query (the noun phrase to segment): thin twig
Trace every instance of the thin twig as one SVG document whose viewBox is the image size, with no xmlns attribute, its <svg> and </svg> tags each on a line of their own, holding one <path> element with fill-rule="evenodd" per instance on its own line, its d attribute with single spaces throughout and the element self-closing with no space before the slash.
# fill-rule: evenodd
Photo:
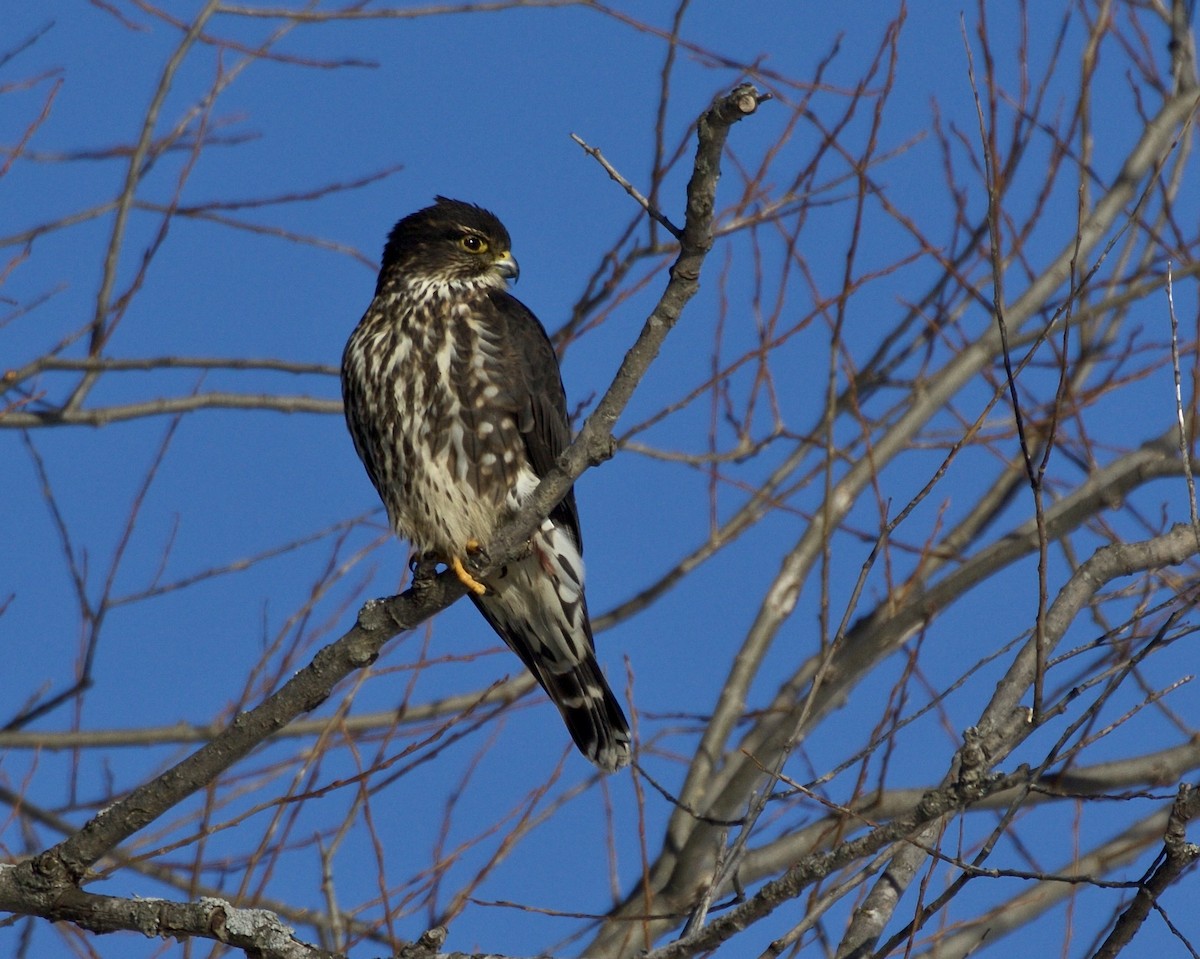
<svg viewBox="0 0 1200 959">
<path fill-rule="evenodd" d="M 570 133 L 571 139 L 575 142 L 589 155 L 599 162 L 613 180 L 620 184 L 632 198 L 639 203 L 649 216 L 661 224 L 678 240 L 682 238 L 683 231 L 674 224 L 621 174 L 611 165 L 598 148 L 592 147 L 576 134 Z"/>
</svg>

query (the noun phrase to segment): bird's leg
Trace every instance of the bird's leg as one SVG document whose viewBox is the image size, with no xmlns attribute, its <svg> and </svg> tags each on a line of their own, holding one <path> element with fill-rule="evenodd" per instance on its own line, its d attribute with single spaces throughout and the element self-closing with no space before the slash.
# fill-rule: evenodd
<svg viewBox="0 0 1200 959">
<path fill-rule="evenodd" d="M 484 595 L 487 591 L 485 586 L 473 577 L 463 564 L 461 558 L 456 555 L 451 560 L 450 565 L 458 578 L 468 589 L 478 595 Z M 483 547 L 476 539 L 470 538 L 465 545 L 466 552 L 471 555 L 477 555 L 483 552 Z"/>
<path fill-rule="evenodd" d="M 429 552 L 424 553 L 415 553 L 411 556 L 409 565 L 412 576 L 412 587 L 420 592 L 432 584 L 436 577 L 438 560 L 436 554 Z"/>
</svg>

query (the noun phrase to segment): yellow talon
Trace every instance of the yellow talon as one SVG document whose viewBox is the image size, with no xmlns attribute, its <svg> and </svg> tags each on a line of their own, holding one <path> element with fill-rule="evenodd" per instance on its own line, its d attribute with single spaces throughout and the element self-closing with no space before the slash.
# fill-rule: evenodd
<svg viewBox="0 0 1200 959">
<path fill-rule="evenodd" d="M 458 578 L 466 587 L 477 595 L 484 595 L 487 591 L 485 586 L 474 578 L 466 569 L 458 556 L 454 556 L 451 560 L 450 565 Z M 471 539 L 466 543 L 466 548 L 469 553 L 476 553 L 482 548 L 478 541 Z"/>
</svg>

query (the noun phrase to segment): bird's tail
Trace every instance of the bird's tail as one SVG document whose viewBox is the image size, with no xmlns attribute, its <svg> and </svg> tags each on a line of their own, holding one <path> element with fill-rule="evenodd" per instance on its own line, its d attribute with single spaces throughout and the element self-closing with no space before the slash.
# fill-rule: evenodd
<svg viewBox="0 0 1200 959">
<path fill-rule="evenodd" d="M 631 762 L 629 727 L 621 707 L 602 674 L 594 654 L 594 646 L 584 597 L 582 559 L 565 531 L 548 523 L 532 538 L 532 554 L 510 563 L 486 582 L 487 594 L 471 598 L 506 644 L 516 652 L 558 708 L 574 742 L 588 759 L 606 771 L 615 771 Z"/>
<path fill-rule="evenodd" d="M 628 765 L 631 759 L 629 726 L 622 709 L 602 674 L 594 655 L 558 674 L 543 665 L 532 672 L 557 707 L 572 738 L 583 755 L 603 770 L 611 772 Z"/>
</svg>

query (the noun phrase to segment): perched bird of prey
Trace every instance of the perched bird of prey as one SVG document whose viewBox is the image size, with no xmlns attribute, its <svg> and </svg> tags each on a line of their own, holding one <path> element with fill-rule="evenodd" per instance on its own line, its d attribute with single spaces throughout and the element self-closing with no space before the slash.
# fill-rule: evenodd
<svg viewBox="0 0 1200 959">
<path fill-rule="evenodd" d="M 519 274 L 507 230 L 492 213 L 469 203 L 438 197 L 435 204 L 399 220 L 387 240 L 374 298 L 346 345 L 341 370 L 346 420 L 357 451 L 387 510 L 392 527 L 422 555 L 432 555 L 457 573 L 484 618 L 523 662 L 556 705 L 580 751 L 603 770 L 616 770 L 631 761 L 626 717 L 597 665 L 585 598 L 582 544 L 574 494 L 571 490 L 534 533 L 527 553 L 478 582 L 462 564 L 517 511 L 571 440 L 565 395 L 553 346 L 536 317 L 506 289 Z"/>
</svg>

